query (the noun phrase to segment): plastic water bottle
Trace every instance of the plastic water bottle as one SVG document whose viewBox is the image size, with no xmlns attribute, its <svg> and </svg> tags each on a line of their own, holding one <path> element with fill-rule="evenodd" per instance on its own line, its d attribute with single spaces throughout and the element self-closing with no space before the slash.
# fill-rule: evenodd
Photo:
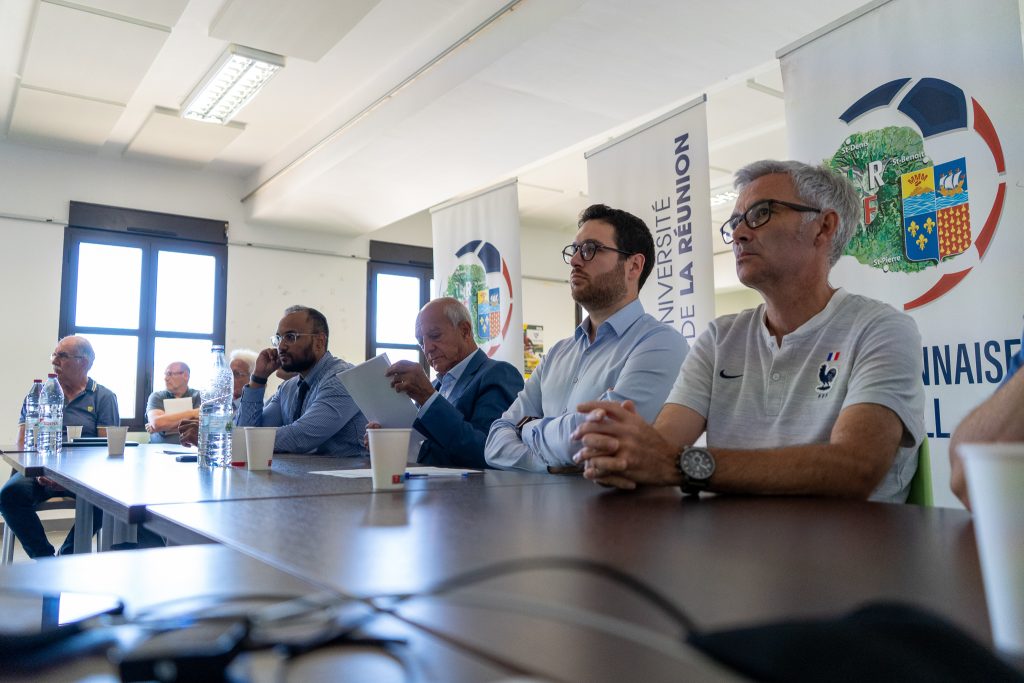
<svg viewBox="0 0 1024 683">
<path fill-rule="evenodd" d="M 231 444 L 233 424 L 233 375 L 225 359 L 224 346 L 216 345 L 212 347 L 214 365 L 209 388 L 201 394 L 203 399 L 200 409 L 200 418 L 198 443 L 200 467 L 229 467 L 231 463 Z"/>
<path fill-rule="evenodd" d="M 36 448 L 37 452 L 44 455 L 57 455 L 61 453 L 63 438 L 63 424 L 64 394 L 55 374 L 51 373 L 42 385 L 39 402 L 39 411 L 38 432 Z"/>
<path fill-rule="evenodd" d="M 24 442 L 23 449 L 26 451 L 35 451 L 38 439 L 39 405 L 43 384 L 42 379 L 34 379 L 33 384 L 28 393 L 25 400 Z"/>
</svg>

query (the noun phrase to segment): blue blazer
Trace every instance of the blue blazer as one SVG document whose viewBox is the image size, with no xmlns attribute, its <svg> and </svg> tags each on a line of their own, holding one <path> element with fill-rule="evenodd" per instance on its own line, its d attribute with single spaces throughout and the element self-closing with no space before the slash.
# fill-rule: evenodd
<svg viewBox="0 0 1024 683">
<path fill-rule="evenodd" d="M 414 428 L 426 437 L 417 457 L 417 462 L 442 467 L 487 468 L 484 456 L 484 447 L 491 424 L 506 411 L 523 387 L 524 381 L 518 370 L 509 363 L 488 358 L 484 352 L 477 349 L 451 393 L 450 401 L 439 395 L 420 419 L 414 422 Z"/>
</svg>

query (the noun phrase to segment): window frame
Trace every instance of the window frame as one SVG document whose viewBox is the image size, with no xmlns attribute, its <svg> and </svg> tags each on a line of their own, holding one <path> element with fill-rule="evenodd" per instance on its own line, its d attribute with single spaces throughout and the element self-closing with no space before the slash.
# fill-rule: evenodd
<svg viewBox="0 0 1024 683">
<path fill-rule="evenodd" d="M 376 308 L 377 292 L 377 276 L 382 274 L 418 278 L 420 286 L 419 309 L 431 300 L 430 283 L 433 277 L 432 249 L 408 245 L 371 241 L 370 246 L 370 258 L 367 269 L 367 291 L 366 358 L 375 357 L 377 347 L 384 346 L 389 348 L 414 350 L 418 351 L 420 364 L 429 377 L 431 371 L 421 347 L 417 344 L 380 343 L 376 338 L 377 312 Z"/>
<path fill-rule="evenodd" d="M 210 340 L 212 344 L 224 344 L 226 323 L 227 261 L 227 245 L 189 239 L 181 239 L 140 230 L 131 231 L 105 230 L 68 225 L 65 229 L 59 324 L 59 338 L 74 334 L 104 334 L 133 336 L 137 337 L 135 418 L 122 419 L 120 423 L 134 430 L 142 430 L 146 421 L 145 407 L 156 380 L 152 370 L 155 352 L 155 342 L 158 337 L 169 338 Z M 76 326 L 79 246 L 82 242 L 143 249 L 141 274 L 138 329 Z M 160 251 L 166 251 L 211 256 L 215 259 L 215 280 L 213 328 L 211 333 L 195 333 L 157 330 L 155 326 L 157 289 L 158 261 Z"/>
</svg>

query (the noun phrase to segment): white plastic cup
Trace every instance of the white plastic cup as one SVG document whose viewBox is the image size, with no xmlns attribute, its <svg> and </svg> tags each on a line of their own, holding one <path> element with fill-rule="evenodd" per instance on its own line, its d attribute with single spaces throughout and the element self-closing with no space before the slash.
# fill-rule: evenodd
<svg viewBox="0 0 1024 683">
<path fill-rule="evenodd" d="M 247 467 L 247 443 L 245 433 L 245 427 L 234 426 L 232 430 L 231 459 L 231 465 L 237 467 Z"/>
<path fill-rule="evenodd" d="M 408 446 L 412 430 L 407 428 L 380 428 L 367 430 L 369 437 L 369 445 L 373 490 L 390 490 L 403 488 L 405 483 L 404 475 L 407 462 Z"/>
<path fill-rule="evenodd" d="M 82 433 L 82 426 L 66 425 L 65 427 L 67 435 L 68 442 L 71 442 L 81 437 Z"/>
<path fill-rule="evenodd" d="M 998 444 L 961 444 L 959 448 L 964 465 L 974 520 L 974 524 L 994 644 L 998 649 L 1015 656 L 1024 656 L 1024 443 L 1002 443 Z"/>
<path fill-rule="evenodd" d="M 108 455 L 113 456 L 124 456 L 125 445 L 128 428 L 127 426 L 106 426 L 108 449 Z"/>
<path fill-rule="evenodd" d="M 277 427 L 244 427 L 246 447 L 247 467 L 250 470 L 267 470 L 271 468 Z"/>
</svg>

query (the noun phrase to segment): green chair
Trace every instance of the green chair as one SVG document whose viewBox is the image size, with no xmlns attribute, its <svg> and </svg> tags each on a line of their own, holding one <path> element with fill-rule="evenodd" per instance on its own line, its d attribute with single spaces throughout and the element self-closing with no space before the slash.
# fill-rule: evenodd
<svg viewBox="0 0 1024 683">
<path fill-rule="evenodd" d="M 919 449 L 917 470 L 911 482 L 906 503 L 930 507 L 934 506 L 934 501 L 932 483 L 932 473 L 930 459 L 928 438 L 925 437 Z"/>
</svg>

